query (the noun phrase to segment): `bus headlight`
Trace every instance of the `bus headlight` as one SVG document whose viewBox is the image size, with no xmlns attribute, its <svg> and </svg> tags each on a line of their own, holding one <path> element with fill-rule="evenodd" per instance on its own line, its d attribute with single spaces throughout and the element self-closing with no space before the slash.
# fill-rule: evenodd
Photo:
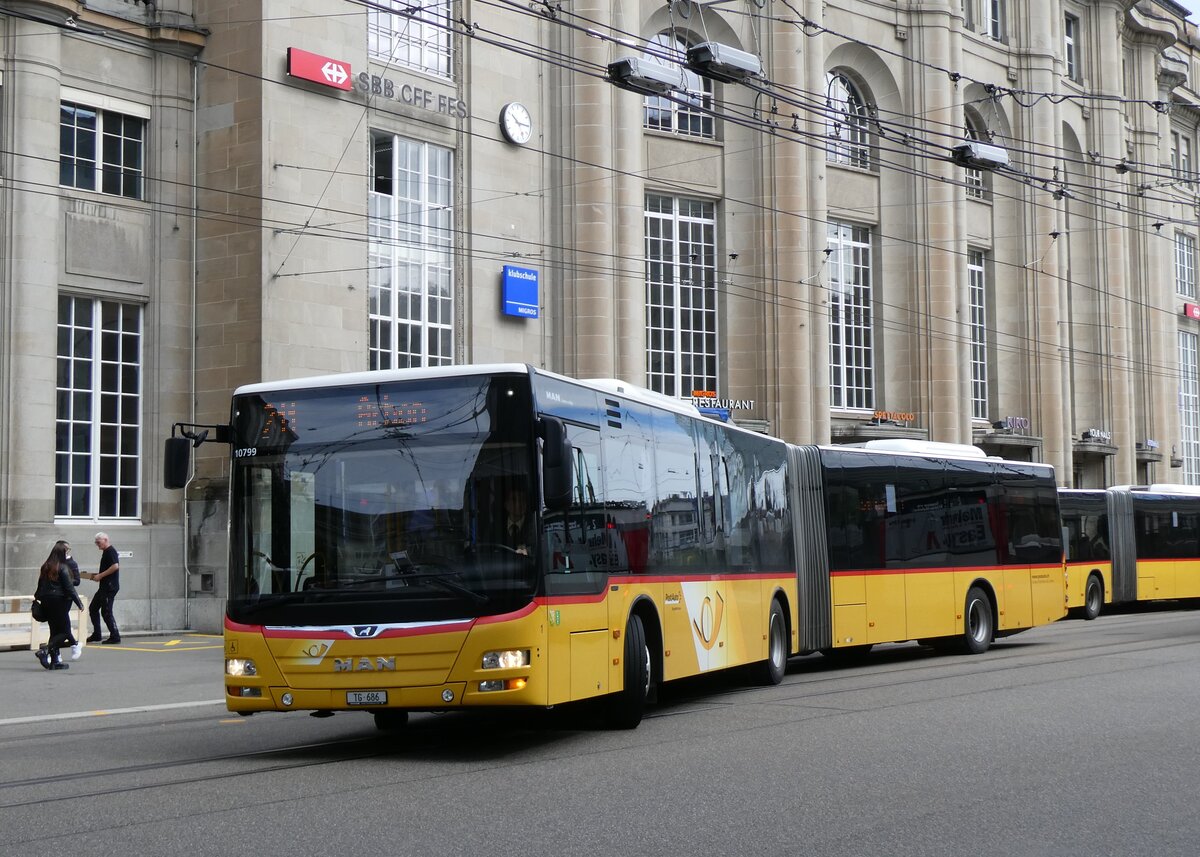
<svg viewBox="0 0 1200 857">
<path fill-rule="evenodd" d="M 485 652 L 482 658 L 482 669 L 488 670 L 524 667 L 530 665 L 530 650 L 504 650 L 502 651 L 491 651 Z"/>
<path fill-rule="evenodd" d="M 258 675 L 254 661 L 250 659 L 235 658 L 233 659 L 227 659 L 225 663 L 225 669 L 226 675 L 237 677 Z"/>
</svg>

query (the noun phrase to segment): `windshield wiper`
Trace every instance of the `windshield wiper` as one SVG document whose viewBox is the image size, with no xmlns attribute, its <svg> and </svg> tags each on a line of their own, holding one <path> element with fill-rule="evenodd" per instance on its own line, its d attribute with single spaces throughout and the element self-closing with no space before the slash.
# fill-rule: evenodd
<svg viewBox="0 0 1200 857">
<path fill-rule="evenodd" d="M 322 596 L 330 594 L 330 590 L 311 589 L 295 592 L 259 595 L 256 602 L 242 605 L 240 609 L 243 613 L 250 614 L 266 609 L 288 604 L 307 601 L 314 596 Z"/>
<path fill-rule="evenodd" d="M 473 590 L 445 576 L 445 572 L 428 572 L 414 571 L 399 575 L 395 577 L 420 580 L 424 582 L 432 583 L 445 589 L 469 597 L 477 603 L 482 604 L 490 600 L 488 596 Z"/>
<path fill-rule="evenodd" d="M 477 603 L 485 603 L 490 600 L 489 597 L 473 590 L 451 579 L 449 575 L 457 574 L 453 571 L 421 571 L 418 565 L 407 569 L 377 577 L 342 583 L 331 591 L 391 581 L 417 581 L 431 583 L 448 591 L 469 597 Z"/>
</svg>

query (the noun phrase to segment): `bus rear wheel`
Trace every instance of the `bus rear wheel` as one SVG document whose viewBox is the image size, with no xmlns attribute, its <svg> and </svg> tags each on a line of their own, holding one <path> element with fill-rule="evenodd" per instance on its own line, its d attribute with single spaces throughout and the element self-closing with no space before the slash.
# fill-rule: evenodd
<svg viewBox="0 0 1200 857">
<path fill-rule="evenodd" d="M 1088 578 L 1085 590 L 1083 616 L 1084 620 L 1095 620 L 1100 614 L 1103 603 L 1103 591 L 1101 583 L 1097 576 L 1093 575 Z"/>
<path fill-rule="evenodd" d="M 978 587 L 971 587 L 967 594 L 964 613 L 964 625 L 962 639 L 962 649 L 969 654 L 982 654 L 988 650 L 994 635 L 994 621 L 991 600 L 985 592 Z"/>
<path fill-rule="evenodd" d="M 641 617 L 635 614 L 629 617 L 625 633 L 624 659 L 624 687 L 605 701 L 605 721 L 612 729 L 632 729 L 639 725 L 650 697 L 653 676 L 650 651 Z"/>
<path fill-rule="evenodd" d="M 768 653 L 766 660 L 757 665 L 757 677 L 764 685 L 777 685 L 781 683 L 786 673 L 788 653 L 788 642 L 787 625 L 782 606 L 777 599 L 773 599 L 769 616 L 767 633 Z"/>
</svg>

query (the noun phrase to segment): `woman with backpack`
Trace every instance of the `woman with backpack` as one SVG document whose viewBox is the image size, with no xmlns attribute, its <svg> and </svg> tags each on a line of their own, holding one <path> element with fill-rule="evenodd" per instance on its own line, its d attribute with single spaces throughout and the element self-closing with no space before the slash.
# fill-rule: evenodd
<svg viewBox="0 0 1200 857">
<path fill-rule="evenodd" d="M 50 634 L 49 641 L 41 646 L 35 654 L 44 669 L 68 669 L 69 665 L 61 661 L 60 650 L 63 645 L 71 645 L 73 659 L 79 659 L 82 649 L 70 629 L 70 609 L 72 602 L 82 610 L 83 606 L 75 587 L 69 559 L 69 546 L 66 542 L 60 541 L 55 544 L 47 559 L 41 566 L 35 597 L 42 604 Z"/>
</svg>

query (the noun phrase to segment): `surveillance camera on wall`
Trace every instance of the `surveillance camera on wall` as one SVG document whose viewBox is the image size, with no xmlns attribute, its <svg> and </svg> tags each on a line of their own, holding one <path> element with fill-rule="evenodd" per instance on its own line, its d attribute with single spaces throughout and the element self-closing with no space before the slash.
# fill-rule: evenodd
<svg viewBox="0 0 1200 857">
<path fill-rule="evenodd" d="M 1007 151 L 1001 147 L 976 141 L 968 141 L 951 148 L 952 161 L 962 166 L 983 169 L 996 169 L 1009 167 L 1010 163 Z"/>
</svg>

